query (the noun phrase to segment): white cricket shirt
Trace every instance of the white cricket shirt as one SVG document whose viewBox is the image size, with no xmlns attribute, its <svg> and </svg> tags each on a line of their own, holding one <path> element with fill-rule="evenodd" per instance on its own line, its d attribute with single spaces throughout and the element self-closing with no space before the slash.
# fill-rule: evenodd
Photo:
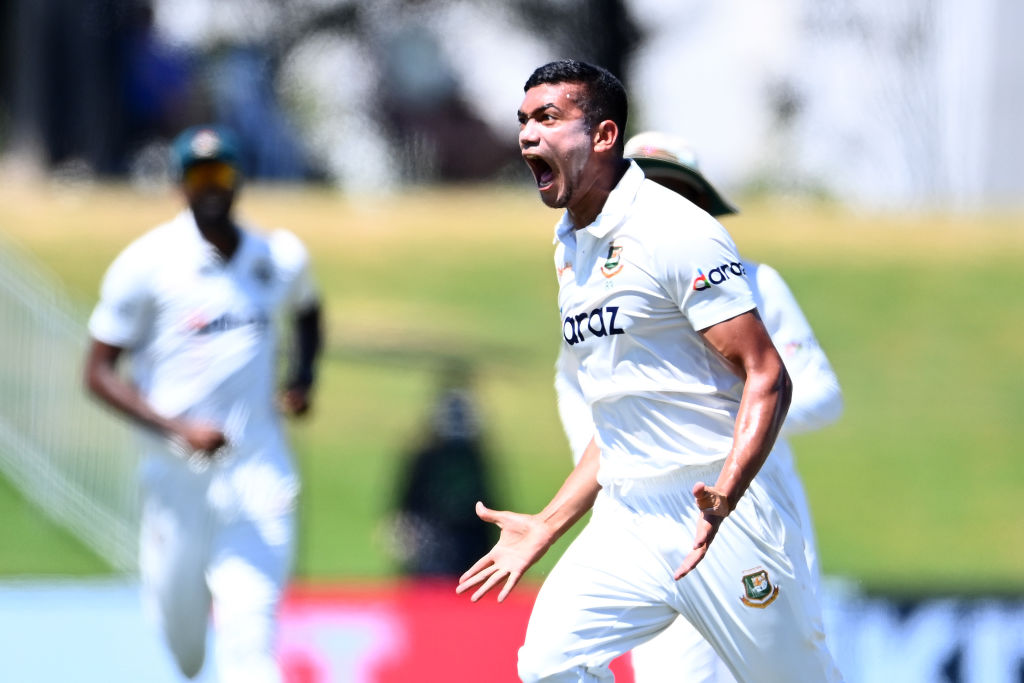
<svg viewBox="0 0 1024 683">
<path fill-rule="evenodd" d="M 708 464 L 724 459 L 730 450 L 743 384 L 720 356 L 706 345 L 698 331 L 756 308 L 743 265 L 731 237 L 716 220 L 675 193 L 647 180 L 634 162 L 610 194 L 599 217 L 589 226 L 575 231 L 566 213 L 556 228 L 555 264 L 559 282 L 559 302 L 564 357 L 575 370 L 573 378 L 591 411 L 601 455 L 600 482 L 658 476 L 683 466 Z"/>
<path fill-rule="evenodd" d="M 768 463 L 781 462 L 795 476 L 790 448 L 784 437 L 819 429 L 835 422 L 841 415 L 843 408 L 842 392 L 834 371 L 790 289 L 778 272 L 768 265 L 745 260 L 744 265 L 760 315 L 792 378 L 793 390 L 788 413 Z M 555 384 L 560 415 L 576 463 L 595 431 L 591 413 L 575 381 L 576 366 L 573 359 L 563 352 L 559 354 Z"/>
<path fill-rule="evenodd" d="M 267 429 L 280 430 L 279 419 L 274 403 L 276 390 L 276 316 L 315 303 L 316 296 L 308 268 L 308 253 L 295 235 L 282 230 L 266 235 L 240 228 L 240 244 L 231 259 L 225 263 L 213 246 L 202 237 L 188 209 L 169 222 L 155 228 L 128 245 L 111 264 L 103 280 L 100 300 L 89 321 L 89 331 L 96 340 L 129 350 L 134 381 L 152 406 L 164 416 L 197 418 L 220 426 L 236 453 L 257 450 L 267 442 Z"/>
</svg>

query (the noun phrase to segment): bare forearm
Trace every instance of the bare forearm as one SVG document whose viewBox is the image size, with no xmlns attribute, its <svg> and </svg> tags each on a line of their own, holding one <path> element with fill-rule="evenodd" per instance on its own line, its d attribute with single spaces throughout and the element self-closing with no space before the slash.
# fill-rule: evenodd
<svg viewBox="0 0 1024 683">
<path fill-rule="evenodd" d="M 86 387 L 91 393 L 111 407 L 143 426 L 155 432 L 170 436 L 177 433 L 178 424 L 155 411 L 134 385 L 123 378 L 116 370 L 123 351 L 120 347 L 93 340 L 89 348 L 85 362 L 84 378 Z"/>
<path fill-rule="evenodd" d="M 791 379 L 780 361 L 771 371 L 748 374 L 737 418 L 732 448 L 714 487 L 727 497 L 730 509 L 734 508 L 763 464 L 774 444 L 785 418 L 791 398 L 792 388 Z"/>
<path fill-rule="evenodd" d="M 476 505 L 477 514 L 483 521 L 497 524 L 501 531 L 497 544 L 460 577 L 456 592 L 461 593 L 477 586 L 471 598 L 475 602 L 495 586 L 505 582 L 497 598 L 500 603 L 527 570 L 541 558 L 556 540 L 580 518 L 593 504 L 599 489 L 596 478 L 599 452 L 592 440 L 580 461 L 549 504 L 537 515 L 490 510 L 479 501 Z"/>
<path fill-rule="evenodd" d="M 121 377 L 117 370 L 117 365 L 123 349 L 94 339 L 86 358 L 84 377 L 87 389 L 105 403 L 144 427 L 164 436 L 172 437 L 184 454 L 204 453 L 212 458 L 226 444 L 226 438 L 219 427 L 167 417 L 156 411 L 134 385 Z"/>
<path fill-rule="evenodd" d="M 110 369 L 102 369 L 89 372 L 86 378 L 87 387 L 91 393 L 108 405 L 140 425 L 157 433 L 170 436 L 176 433 L 177 426 L 175 421 L 156 412 L 138 391 L 135 386 L 127 382 Z"/>
<path fill-rule="evenodd" d="M 592 438 L 580 460 L 553 498 L 537 516 L 550 531 L 552 544 L 592 507 L 600 488 L 597 482 L 597 474 L 600 450 Z"/>
<path fill-rule="evenodd" d="M 296 315 L 294 345 L 288 381 L 286 386 L 290 388 L 299 387 L 307 389 L 313 385 L 315 378 L 315 364 L 322 347 L 322 317 L 320 305 L 316 304 Z"/>
</svg>

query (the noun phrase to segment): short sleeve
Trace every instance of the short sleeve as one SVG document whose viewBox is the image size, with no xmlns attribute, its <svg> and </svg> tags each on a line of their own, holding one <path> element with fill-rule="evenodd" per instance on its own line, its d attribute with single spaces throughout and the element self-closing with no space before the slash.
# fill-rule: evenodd
<svg viewBox="0 0 1024 683">
<path fill-rule="evenodd" d="M 125 349 L 132 349 L 142 341 L 153 316 L 153 302 L 147 276 L 149 269 L 135 245 L 131 245 L 118 256 L 108 269 L 101 284 L 100 298 L 89 319 L 88 328 L 91 336 L 98 341 Z"/>
<path fill-rule="evenodd" d="M 730 236 L 718 222 L 704 213 L 691 223 L 681 228 L 682 238 L 670 241 L 658 254 L 665 274 L 663 281 L 666 288 L 695 330 L 702 330 L 756 308 L 751 288 L 744 265 Z"/>
<path fill-rule="evenodd" d="M 318 300 L 318 294 L 312 276 L 308 251 L 299 238 L 287 230 L 276 230 L 270 236 L 270 245 L 276 265 L 286 274 L 287 284 L 287 291 L 285 299 L 285 307 L 297 311 L 305 310 L 315 305 Z"/>
</svg>

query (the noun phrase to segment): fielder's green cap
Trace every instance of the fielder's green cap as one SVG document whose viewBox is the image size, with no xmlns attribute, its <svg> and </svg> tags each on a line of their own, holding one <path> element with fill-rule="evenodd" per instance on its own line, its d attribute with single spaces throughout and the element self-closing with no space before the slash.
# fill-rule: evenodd
<svg viewBox="0 0 1024 683">
<path fill-rule="evenodd" d="M 237 139 L 233 132 L 224 126 L 214 125 L 197 125 L 186 129 L 176 137 L 171 146 L 171 165 L 176 175 L 179 179 L 186 169 L 193 164 L 205 161 L 221 161 L 237 168 L 240 162 L 240 153 Z"/>
<path fill-rule="evenodd" d="M 654 180 L 661 178 L 683 184 L 689 190 L 705 196 L 708 201 L 708 213 L 714 216 L 738 213 L 738 209 L 724 198 L 701 173 L 695 149 L 686 140 L 670 134 L 653 131 L 647 131 L 635 135 L 626 142 L 624 155 L 633 159 L 644 171 L 647 176 Z"/>
</svg>

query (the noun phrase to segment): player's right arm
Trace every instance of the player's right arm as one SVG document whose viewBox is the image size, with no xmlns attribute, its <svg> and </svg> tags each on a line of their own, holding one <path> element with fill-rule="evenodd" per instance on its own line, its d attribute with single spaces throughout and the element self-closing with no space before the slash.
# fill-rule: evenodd
<svg viewBox="0 0 1024 683">
<path fill-rule="evenodd" d="M 745 381 L 735 425 L 733 443 L 713 487 L 698 481 L 692 492 L 701 511 L 694 547 L 674 574 L 677 580 L 689 573 L 704 557 L 725 517 L 733 510 L 768 456 L 778 435 L 791 399 L 792 385 L 784 364 L 755 309 L 700 331 L 707 345 L 721 356 L 735 373 Z"/>
<path fill-rule="evenodd" d="M 153 268 L 151 254 L 161 255 L 160 243 L 153 244 L 152 233 L 126 247 L 108 269 L 101 284 L 100 299 L 88 321 L 91 340 L 85 361 L 84 376 L 86 388 L 99 399 L 140 425 L 175 442 L 187 453 L 198 452 L 212 453 L 226 443 L 223 433 L 212 426 L 165 416 L 154 409 L 134 384 L 118 373 L 118 363 L 126 350 L 136 348 L 152 329 L 155 305 L 150 289 L 150 280 Z"/>
<path fill-rule="evenodd" d="M 501 530 L 498 542 L 489 552 L 460 577 L 456 592 L 460 594 L 474 587 L 479 586 L 470 599 L 476 601 L 504 580 L 497 599 L 502 602 L 529 567 L 536 563 L 555 542 L 592 507 L 600 487 L 597 482 L 598 459 L 599 451 L 593 439 L 585 450 L 580 460 L 554 497 L 543 510 L 534 515 L 492 510 L 477 502 L 477 514 L 484 521 L 496 524 Z"/>
<path fill-rule="evenodd" d="M 92 339 L 85 363 L 84 377 L 87 389 L 105 403 L 144 427 L 186 446 L 189 452 L 195 451 L 211 453 L 227 443 L 221 431 L 208 425 L 165 417 L 152 408 L 134 385 L 123 378 L 117 369 L 117 362 L 123 354 L 123 348 Z"/>
<path fill-rule="evenodd" d="M 694 330 L 698 331 L 711 356 L 716 356 L 744 384 L 733 428 L 732 443 L 720 473 L 712 487 L 699 481 L 691 491 L 701 512 L 693 549 L 676 571 L 675 578 L 681 579 L 703 559 L 723 520 L 736 505 L 763 464 L 774 444 L 791 401 L 792 383 L 784 364 L 757 310 L 754 294 L 732 238 L 719 223 L 705 214 L 689 215 L 686 231 L 665 233 L 676 237 L 656 252 L 662 283 Z"/>
</svg>

